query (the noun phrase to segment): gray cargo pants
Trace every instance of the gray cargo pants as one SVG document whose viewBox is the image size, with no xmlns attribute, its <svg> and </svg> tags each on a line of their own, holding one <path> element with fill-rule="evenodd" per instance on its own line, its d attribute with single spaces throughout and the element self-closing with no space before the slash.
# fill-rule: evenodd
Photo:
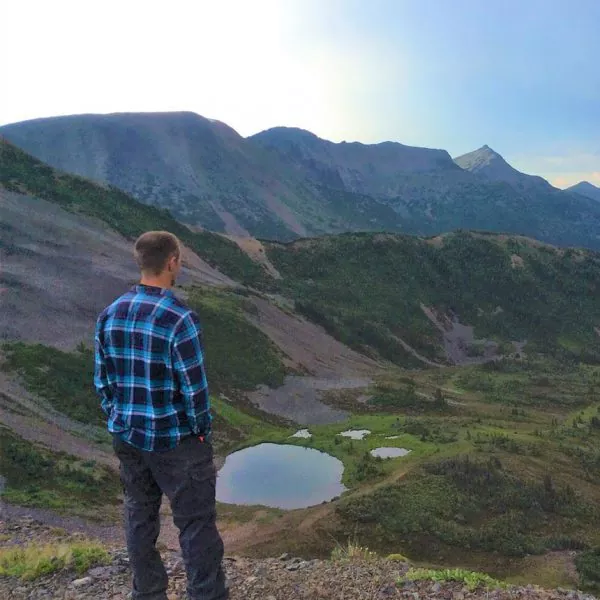
<svg viewBox="0 0 600 600">
<path fill-rule="evenodd" d="M 174 449 L 164 452 L 149 452 L 140 450 L 113 436 L 113 446 L 120 463 L 120 471 L 125 497 L 125 521 L 127 546 L 133 573 L 133 600 L 167 600 L 168 577 L 156 545 L 160 529 L 159 511 L 163 492 L 169 498 L 175 524 L 180 531 L 179 539 L 188 579 L 188 593 L 190 600 L 224 600 L 228 598 L 222 566 L 223 543 L 216 527 L 216 508 L 215 495 L 216 475 L 211 444 L 192 437 L 186 439 Z"/>
</svg>

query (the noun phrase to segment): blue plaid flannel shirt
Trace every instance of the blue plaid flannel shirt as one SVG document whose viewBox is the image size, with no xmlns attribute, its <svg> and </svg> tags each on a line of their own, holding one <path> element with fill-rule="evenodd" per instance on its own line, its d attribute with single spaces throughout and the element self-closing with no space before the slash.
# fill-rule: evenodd
<svg viewBox="0 0 600 600">
<path fill-rule="evenodd" d="M 149 451 L 162 451 L 174 448 L 183 439 L 191 435 L 210 436 L 211 428 L 210 403 L 204 365 L 200 323 L 196 314 L 184 305 L 170 290 L 142 285 L 137 285 L 101 313 L 97 321 L 95 337 L 95 387 L 101 399 L 101 407 L 108 417 L 108 430 L 135 447 Z"/>
</svg>

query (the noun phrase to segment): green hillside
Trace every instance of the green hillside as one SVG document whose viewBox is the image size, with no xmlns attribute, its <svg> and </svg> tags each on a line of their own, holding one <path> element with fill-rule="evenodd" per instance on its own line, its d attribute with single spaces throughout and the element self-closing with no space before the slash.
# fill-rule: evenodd
<svg viewBox="0 0 600 600">
<path fill-rule="evenodd" d="M 419 363 L 393 336 L 398 337 L 429 359 L 443 361 L 445 357 L 440 343 L 441 334 L 421 307 L 433 308 L 438 315 L 456 316 L 462 324 L 474 326 L 476 338 L 496 341 L 502 351 L 507 342 L 526 341 L 526 351 L 548 353 L 568 359 L 595 361 L 600 360 L 600 337 L 594 330 L 600 323 L 600 305 L 595 298 L 600 286 L 600 256 L 590 251 L 560 250 L 523 238 L 459 232 L 428 240 L 391 234 L 348 234 L 267 246 L 268 256 L 284 278 L 281 283 L 283 291 L 295 299 L 297 310 L 322 325 L 339 339 L 360 350 L 375 349 L 381 356 L 399 364 L 411 366 Z M 474 345 L 469 351 L 476 356 L 479 348 Z"/>
<path fill-rule="evenodd" d="M 253 262 L 232 242 L 216 234 L 209 232 L 195 233 L 172 217 L 168 211 L 145 205 L 114 187 L 98 185 L 86 179 L 57 171 L 24 152 L 0 137 L 0 184 L 9 191 L 32 195 L 57 204 L 66 210 L 100 219 L 113 229 L 131 240 L 147 230 L 165 229 L 175 234 L 186 244 L 211 264 L 238 281 L 249 284 L 258 284 L 264 280 L 263 270 Z"/>
<path fill-rule="evenodd" d="M 206 354 L 206 366 L 211 393 L 226 392 L 232 389 L 244 391 L 254 389 L 260 384 L 280 386 L 286 373 L 281 353 L 264 333 L 249 323 L 244 317 L 243 310 L 247 307 L 244 297 L 231 293 L 199 289 L 191 289 L 189 303 L 198 313 L 203 326 L 203 337 Z M 9 342 L 0 345 L 4 360 L 0 367 L 3 371 L 18 373 L 29 390 L 47 401 L 57 410 L 79 421 L 96 424 L 104 423 L 105 419 L 100 410 L 98 400 L 93 389 L 93 351 L 83 345 L 74 352 L 67 352 L 49 348 L 41 344 L 28 344 L 20 342 Z"/>
</svg>

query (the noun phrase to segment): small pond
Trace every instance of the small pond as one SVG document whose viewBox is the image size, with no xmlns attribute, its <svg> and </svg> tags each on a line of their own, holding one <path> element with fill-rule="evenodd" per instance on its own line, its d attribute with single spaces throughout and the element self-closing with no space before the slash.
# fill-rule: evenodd
<svg viewBox="0 0 600 600">
<path fill-rule="evenodd" d="M 350 430 L 342 432 L 337 435 L 350 438 L 354 440 L 361 440 L 371 433 L 371 430 Z"/>
<path fill-rule="evenodd" d="M 308 429 L 301 429 L 295 433 L 291 436 L 289 437 L 295 438 L 299 438 L 308 439 L 312 437 L 312 435 Z"/>
<path fill-rule="evenodd" d="M 386 458 L 394 458 L 401 457 L 405 456 L 412 451 L 402 448 L 390 447 L 382 447 L 371 450 L 370 454 L 375 457 Z"/>
<path fill-rule="evenodd" d="M 283 509 L 294 509 L 312 506 L 332 499 L 347 490 L 341 482 L 344 467 L 342 462 L 329 455 L 314 449 L 299 446 L 264 443 L 256 446 L 247 448 L 229 455 L 218 475 L 216 492 L 218 502 L 246 505 L 258 504 Z"/>
</svg>

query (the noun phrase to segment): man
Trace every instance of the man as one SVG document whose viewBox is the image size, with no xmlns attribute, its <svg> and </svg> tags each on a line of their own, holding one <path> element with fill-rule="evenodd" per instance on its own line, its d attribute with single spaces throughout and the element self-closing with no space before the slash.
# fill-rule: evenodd
<svg viewBox="0 0 600 600">
<path fill-rule="evenodd" d="M 142 274 L 140 283 L 104 310 L 98 318 L 95 339 L 95 385 L 113 437 L 114 450 L 120 461 L 120 471 L 125 497 L 125 520 L 127 544 L 133 575 L 133 600 L 167 600 L 168 577 L 156 546 L 160 528 L 159 510 L 163 493 L 169 498 L 175 523 L 180 532 L 179 539 L 188 579 L 189 600 L 223 600 L 228 598 L 222 566 L 223 544 L 216 527 L 215 483 L 216 477 L 210 440 L 211 428 L 210 404 L 204 368 L 200 325 L 196 314 L 175 297 L 172 290 L 181 267 L 181 246 L 178 239 L 168 232 L 153 231 L 144 234 L 136 241 L 134 254 Z"/>
</svg>

